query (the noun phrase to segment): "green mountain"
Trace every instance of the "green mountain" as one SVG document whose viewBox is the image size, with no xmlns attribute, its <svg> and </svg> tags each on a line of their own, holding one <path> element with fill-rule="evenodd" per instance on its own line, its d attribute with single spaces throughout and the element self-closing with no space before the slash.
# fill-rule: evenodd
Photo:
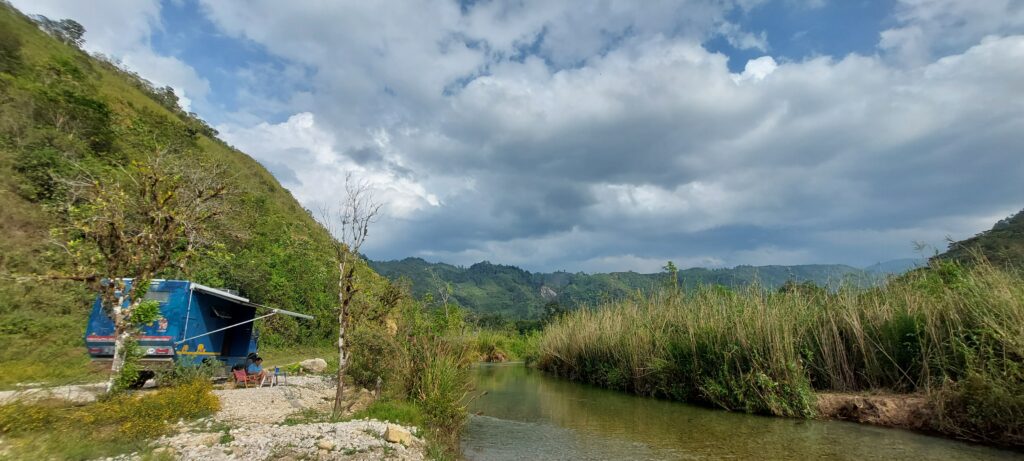
<svg viewBox="0 0 1024 461">
<path fill-rule="evenodd" d="M 560 272 L 546 273 L 532 273 L 514 266 L 493 264 L 485 261 L 466 268 L 443 263 L 431 263 L 419 258 L 407 258 L 399 261 L 370 261 L 371 267 L 380 274 L 392 280 L 407 278 L 411 283 L 413 292 L 418 298 L 430 293 L 437 299 L 439 288 L 445 283 L 451 284 L 453 300 L 480 316 L 497 315 L 513 318 L 536 318 L 542 315 L 546 304 L 555 302 L 564 307 L 595 304 L 604 299 L 624 297 L 639 290 L 650 290 L 668 282 L 668 275 L 663 273 L 647 274 L 632 272 L 601 273 L 597 274 Z M 678 275 L 681 287 L 692 288 L 698 285 L 720 285 L 730 287 L 744 287 L 756 283 L 770 289 L 778 288 L 788 281 L 811 282 L 823 286 L 835 287 L 842 283 L 874 284 L 884 279 L 887 271 L 871 272 L 845 265 L 799 265 L 795 266 L 739 266 L 729 269 L 712 269 L 696 268 L 680 271 Z"/>
<path fill-rule="evenodd" d="M 1015 214 L 999 221 L 989 230 L 984 231 L 973 237 L 960 241 L 950 243 L 948 250 L 936 258 L 955 260 L 968 263 L 978 256 L 983 256 L 996 265 L 1020 269 L 1024 267 L 1024 209 Z"/>
<path fill-rule="evenodd" d="M 337 270 L 332 257 L 330 236 L 260 163 L 219 140 L 215 131 L 193 114 L 182 111 L 171 88 L 158 88 L 136 75 L 79 49 L 81 32 L 58 21 L 34 21 L 0 1 L 0 345 L 0 367 L 27 376 L 60 374 L 59 369 L 81 369 L 86 360 L 81 341 L 92 295 L 80 284 L 33 279 L 32 275 L 60 272 L 66 263 L 50 240 L 50 230 L 62 222 L 53 205 L 61 200 L 61 176 L 83 173 L 98 177 L 162 150 L 185 161 L 223 166 L 231 173 L 225 180 L 230 189 L 227 214 L 217 224 L 214 247 L 186 273 L 168 272 L 165 277 L 187 277 L 205 284 L 236 289 L 260 303 L 315 315 L 315 322 L 300 324 L 290 318 L 272 317 L 264 327 L 263 344 L 319 342 L 329 338 L 336 321 L 329 313 L 337 301 Z M 362 281 L 383 280 L 364 267 Z M 3 376 L 0 385 L 17 377 Z"/>
</svg>

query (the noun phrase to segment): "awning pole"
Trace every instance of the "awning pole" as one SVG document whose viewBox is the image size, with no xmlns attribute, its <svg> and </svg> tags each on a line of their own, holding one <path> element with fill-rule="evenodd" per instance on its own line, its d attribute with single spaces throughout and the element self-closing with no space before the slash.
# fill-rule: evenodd
<svg viewBox="0 0 1024 461">
<path fill-rule="evenodd" d="M 225 327 L 202 334 L 181 340 L 174 343 L 176 345 L 180 344 L 184 342 L 205 336 L 222 331 L 231 328 L 241 325 L 253 322 L 257 320 L 261 319 L 277 314 L 277 311 L 271 313 L 242 322 Z"/>
<path fill-rule="evenodd" d="M 182 337 L 184 338 L 187 333 L 188 324 L 190 319 L 190 313 L 192 301 L 194 294 L 190 288 L 189 293 L 189 299 L 187 304 L 187 308 L 185 322 L 182 331 Z"/>
</svg>

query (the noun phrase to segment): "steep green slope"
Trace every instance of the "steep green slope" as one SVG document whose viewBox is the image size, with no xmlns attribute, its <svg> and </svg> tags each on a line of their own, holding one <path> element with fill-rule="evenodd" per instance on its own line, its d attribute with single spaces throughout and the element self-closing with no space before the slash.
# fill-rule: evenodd
<svg viewBox="0 0 1024 461">
<path fill-rule="evenodd" d="M 964 262 L 971 262 L 978 256 L 982 256 L 997 265 L 1019 269 L 1024 268 L 1024 209 L 1015 214 L 997 222 L 992 228 L 970 238 L 950 244 L 946 252 L 937 257 L 941 259 L 949 259 Z"/>
<path fill-rule="evenodd" d="M 516 318 L 535 318 L 541 315 L 546 303 L 556 302 L 562 306 L 593 305 L 609 299 L 618 299 L 640 290 L 648 291 L 667 282 L 667 274 L 643 274 L 632 272 L 597 274 L 559 272 L 549 273 L 531 273 L 514 266 L 500 265 L 483 262 L 464 268 L 442 263 L 430 263 L 418 258 L 408 258 L 398 261 L 374 261 L 369 264 L 380 274 L 391 279 L 405 278 L 410 279 L 414 295 L 437 294 L 438 281 L 450 283 L 453 289 L 453 299 L 480 316 L 495 315 Z M 696 268 L 679 271 L 680 285 L 691 289 L 698 285 L 720 285 L 730 287 L 742 287 L 757 283 L 769 289 L 780 287 L 788 281 L 810 281 L 822 286 L 836 286 L 847 281 L 861 285 L 876 283 L 884 278 L 882 274 L 871 273 L 846 265 L 801 265 L 797 266 L 739 266 L 729 269 L 710 269 Z"/>
<path fill-rule="evenodd" d="M 51 205 L 62 199 L 60 177 L 86 173 L 97 176 L 162 150 L 187 162 L 214 164 L 227 168 L 230 194 L 228 212 L 216 225 L 215 245 L 186 273 L 165 273 L 165 277 L 186 277 L 211 285 L 233 288 L 261 303 L 315 315 L 317 320 L 301 324 L 290 318 L 272 317 L 264 327 L 263 345 L 324 342 L 331 336 L 336 320 L 329 313 L 337 301 L 337 272 L 330 249 L 331 237 L 259 163 L 216 138 L 216 132 L 193 115 L 181 111 L 170 89 L 154 88 L 149 82 L 48 35 L 22 14 L 0 2 L 0 346 L 0 367 L 8 371 L 0 375 L 0 386 L 22 378 L 74 376 L 86 362 L 81 341 L 91 296 L 80 284 L 30 280 L 25 275 L 59 272 L 65 263 L 57 247 L 50 242 L 50 230 L 61 221 Z M 365 267 L 360 272 L 371 296 L 382 280 Z"/>
</svg>

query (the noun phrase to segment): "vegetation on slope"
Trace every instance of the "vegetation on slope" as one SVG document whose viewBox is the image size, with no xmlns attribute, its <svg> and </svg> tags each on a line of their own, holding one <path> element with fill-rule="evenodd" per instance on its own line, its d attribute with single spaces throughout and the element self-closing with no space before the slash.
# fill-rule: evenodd
<svg viewBox="0 0 1024 461">
<path fill-rule="evenodd" d="M 798 285 L 772 292 L 755 287 L 737 291 L 715 286 L 675 292 L 668 290 L 605 304 L 598 309 L 573 311 L 543 330 L 538 367 L 566 377 L 624 391 L 719 406 L 726 409 L 785 416 L 814 417 L 816 390 L 843 391 L 881 390 L 928 393 L 936 409 L 931 428 L 971 440 L 1024 447 L 1024 293 L 1024 279 L 984 262 L 967 268 L 953 262 L 941 262 L 890 281 L 885 287 L 829 291 Z"/>
<path fill-rule="evenodd" d="M 939 259 L 952 260 L 969 264 L 979 255 L 996 265 L 1018 269 L 1024 268 L 1024 209 L 1015 214 L 999 221 L 990 229 L 964 240 L 950 243 L 948 250 L 935 258 Z"/>
<path fill-rule="evenodd" d="M 161 151 L 185 163 L 218 165 L 230 173 L 227 213 L 214 225 L 215 244 L 187 269 L 160 275 L 170 278 L 188 278 L 208 285 L 233 288 L 260 303 L 315 315 L 317 320 L 301 325 L 295 319 L 276 316 L 262 325 L 261 345 L 310 344 L 328 341 L 337 322 L 332 313 L 337 300 L 337 273 L 330 236 L 259 163 L 215 138 L 216 132 L 196 117 L 181 110 L 171 90 L 157 87 L 109 62 L 87 55 L 73 44 L 55 39 L 8 5 L 0 3 L 0 236 L 0 343 L 0 362 L 7 372 L 0 376 L 0 386 L 42 379 L 74 379 L 87 370 L 82 338 L 91 295 L 81 284 L 30 277 L 62 273 L 68 262 L 49 235 L 64 219 L 57 205 L 65 199 L 64 179 L 84 176 L 103 177 Z M 360 302 L 373 304 L 387 282 L 362 265 L 359 278 L 365 286 Z"/>
</svg>

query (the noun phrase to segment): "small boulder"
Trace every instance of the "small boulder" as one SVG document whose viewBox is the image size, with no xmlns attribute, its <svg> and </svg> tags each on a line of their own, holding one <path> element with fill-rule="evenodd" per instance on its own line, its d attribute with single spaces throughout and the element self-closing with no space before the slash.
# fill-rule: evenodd
<svg viewBox="0 0 1024 461">
<path fill-rule="evenodd" d="M 198 435 L 196 439 L 198 445 L 206 446 L 211 447 L 220 443 L 221 438 L 221 434 L 217 433 L 203 433 Z"/>
<path fill-rule="evenodd" d="M 152 451 L 152 455 L 157 458 L 164 457 L 174 457 L 177 453 L 173 448 L 165 446 L 156 448 Z"/>
<path fill-rule="evenodd" d="M 387 442 L 394 443 L 400 443 L 407 446 L 412 445 L 412 434 L 400 426 L 392 424 L 389 424 L 384 434 L 384 438 Z"/>
<path fill-rule="evenodd" d="M 331 451 L 336 447 L 336 443 L 334 441 L 327 439 L 320 439 L 317 443 L 317 447 L 322 450 Z"/>
<path fill-rule="evenodd" d="M 321 358 L 316 358 L 305 360 L 300 362 L 300 366 L 304 371 L 314 373 L 322 373 L 326 369 L 327 365 L 326 361 Z"/>
</svg>

